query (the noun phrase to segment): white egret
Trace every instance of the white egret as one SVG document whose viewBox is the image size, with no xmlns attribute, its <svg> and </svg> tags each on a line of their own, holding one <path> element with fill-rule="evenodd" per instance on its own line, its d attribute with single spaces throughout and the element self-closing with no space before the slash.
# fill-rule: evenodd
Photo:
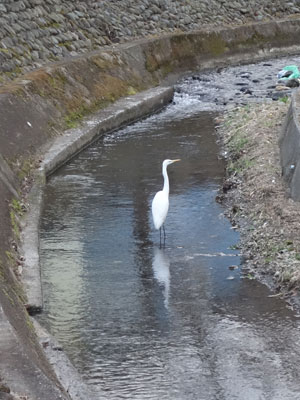
<svg viewBox="0 0 300 400">
<path fill-rule="evenodd" d="M 153 220 L 155 228 L 160 230 L 160 243 L 161 241 L 161 228 L 163 228 L 164 236 L 165 241 L 165 234 L 164 223 L 167 216 L 168 211 L 169 207 L 169 181 L 168 177 L 167 170 L 168 165 L 172 164 L 172 163 L 180 161 L 180 159 L 171 160 L 167 159 L 162 162 L 162 174 L 164 179 L 164 183 L 162 191 L 157 192 L 152 202 L 152 212 Z"/>
</svg>

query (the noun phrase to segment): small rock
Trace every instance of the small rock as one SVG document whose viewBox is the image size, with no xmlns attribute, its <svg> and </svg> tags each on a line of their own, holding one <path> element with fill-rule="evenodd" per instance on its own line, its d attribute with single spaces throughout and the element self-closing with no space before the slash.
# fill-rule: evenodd
<svg viewBox="0 0 300 400">
<path fill-rule="evenodd" d="M 56 351 L 63 351 L 63 347 L 59 345 L 55 346 L 53 346 L 52 349 Z"/>
<path fill-rule="evenodd" d="M 10 393 L 10 389 L 5 385 L 1 383 L 0 382 L 0 386 L 1 400 L 2 398 L 2 393 Z"/>
<path fill-rule="evenodd" d="M 287 87 L 292 88 L 299 87 L 299 80 L 297 79 L 288 79 L 285 84 Z"/>
</svg>

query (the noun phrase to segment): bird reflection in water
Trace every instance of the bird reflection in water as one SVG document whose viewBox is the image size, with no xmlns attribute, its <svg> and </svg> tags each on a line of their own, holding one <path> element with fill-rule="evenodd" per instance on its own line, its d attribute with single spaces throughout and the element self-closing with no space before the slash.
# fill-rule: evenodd
<svg viewBox="0 0 300 400">
<path fill-rule="evenodd" d="M 156 279 L 161 287 L 163 287 L 164 304 L 166 309 L 168 309 L 169 305 L 170 283 L 170 269 L 169 271 L 170 264 L 170 260 L 168 256 L 163 248 L 154 248 L 154 255 L 152 263 L 152 266 L 155 279 Z"/>
</svg>

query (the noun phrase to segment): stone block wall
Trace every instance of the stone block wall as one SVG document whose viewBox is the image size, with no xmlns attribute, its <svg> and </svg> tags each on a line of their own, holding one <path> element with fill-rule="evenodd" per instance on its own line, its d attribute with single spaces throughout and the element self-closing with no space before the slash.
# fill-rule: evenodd
<svg viewBox="0 0 300 400">
<path fill-rule="evenodd" d="M 286 2 L 279 0 L 263 0 L 259 2 L 252 0 L 188 0 L 183 2 L 179 0 L 89 0 L 85 1 L 59 0 L 0 0 L 0 84 L 14 78 L 24 72 L 57 60 L 90 51 L 97 50 L 106 45 L 119 42 L 123 42 L 136 38 L 152 36 L 165 32 L 188 31 L 203 29 L 203 25 L 212 27 L 227 24 L 238 24 L 256 21 L 270 20 L 285 17 L 291 17 L 300 12 L 300 0 L 293 0 Z"/>
</svg>

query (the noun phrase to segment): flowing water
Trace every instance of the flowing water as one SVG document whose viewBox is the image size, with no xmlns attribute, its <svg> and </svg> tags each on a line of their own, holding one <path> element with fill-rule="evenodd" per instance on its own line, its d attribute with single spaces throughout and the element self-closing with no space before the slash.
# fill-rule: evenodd
<svg viewBox="0 0 300 400">
<path fill-rule="evenodd" d="M 224 161 L 220 158 L 214 130 L 214 113 L 203 110 L 203 102 L 199 100 L 199 85 L 206 81 L 198 81 L 189 96 L 186 81 L 182 84 L 173 104 L 160 113 L 117 132 L 107 135 L 92 145 L 53 175 L 47 184 L 41 231 L 41 254 L 45 308 L 40 320 L 61 343 L 73 363 L 94 390 L 96 399 L 245 400 L 295 400 L 300 398 L 300 340 L 299 321 L 280 299 L 271 297 L 267 288 L 254 281 L 242 278 L 240 271 L 240 258 L 235 246 L 240 238 L 223 214 L 222 206 L 214 200 L 224 175 Z M 166 246 L 159 247 L 159 234 L 152 226 L 150 207 L 153 196 L 162 187 L 161 162 L 166 158 L 182 158 L 181 162 L 169 166 L 170 190 L 170 208 L 166 223 Z"/>
</svg>

